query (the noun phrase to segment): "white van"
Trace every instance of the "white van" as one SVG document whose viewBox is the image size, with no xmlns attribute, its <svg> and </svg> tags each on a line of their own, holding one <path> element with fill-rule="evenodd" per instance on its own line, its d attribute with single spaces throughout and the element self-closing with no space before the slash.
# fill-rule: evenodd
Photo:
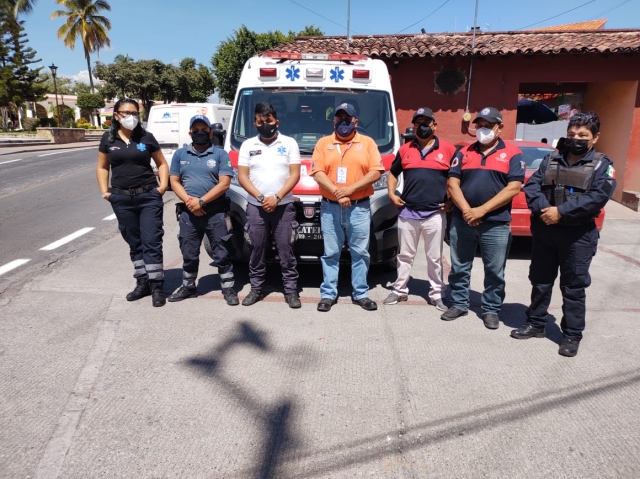
<svg viewBox="0 0 640 479">
<path fill-rule="evenodd" d="M 227 126 L 232 112 L 232 106 L 220 104 L 206 103 L 173 103 L 153 106 L 150 110 L 146 129 L 153 134 L 158 142 L 167 161 L 170 165 L 174 151 L 192 142 L 189 133 L 189 120 L 196 115 L 202 115 L 207 117 L 212 124 L 217 123 L 222 124 L 223 130 L 227 130 Z"/>
</svg>

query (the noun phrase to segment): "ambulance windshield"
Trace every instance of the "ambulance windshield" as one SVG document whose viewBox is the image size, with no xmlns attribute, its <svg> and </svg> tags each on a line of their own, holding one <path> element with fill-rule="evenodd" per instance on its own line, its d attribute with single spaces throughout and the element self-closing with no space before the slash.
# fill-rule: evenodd
<svg viewBox="0 0 640 479">
<path fill-rule="evenodd" d="M 396 135 L 389 94 L 385 91 L 333 89 L 285 89 L 252 88 L 241 90 L 235 109 L 230 139 L 232 148 L 237 150 L 246 138 L 255 136 L 257 132 L 254 124 L 254 107 L 261 102 L 268 102 L 274 105 L 280 125 L 279 130 L 285 135 L 293 137 L 297 142 L 303 155 L 310 155 L 317 141 L 321 138 L 333 132 L 334 108 L 344 102 L 354 105 L 358 114 L 358 131 L 374 139 L 381 154 L 392 152 Z"/>
</svg>

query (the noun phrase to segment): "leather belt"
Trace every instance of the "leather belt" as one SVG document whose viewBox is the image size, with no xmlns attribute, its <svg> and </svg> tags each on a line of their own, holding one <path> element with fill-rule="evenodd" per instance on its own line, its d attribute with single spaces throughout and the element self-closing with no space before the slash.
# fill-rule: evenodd
<svg viewBox="0 0 640 479">
<path fill-rule="evenodd" d="M 113 188 L 109 188 L 108 191 L 114 194 L 119 194 L 132 196 L 136 196 L 143 193 L 147 193 L 154 189 L 158 187 L 157 185 L 149 185 L 141 187 L 127 189 Z"/>
<path fill-rule="evenodd" d="M 365 202 L 370 200 L 370 197 L 365 197 L 357 199 L 353 200 L 349 200 L 351 201 L 351 205 L 356 205 L 356 204 Z M 339 201 L 335 200 L 332 200 L 325 197 L 323 197 L 323 201 L 326 201 L 332 204 L 339 204 Z"/>
</svg>

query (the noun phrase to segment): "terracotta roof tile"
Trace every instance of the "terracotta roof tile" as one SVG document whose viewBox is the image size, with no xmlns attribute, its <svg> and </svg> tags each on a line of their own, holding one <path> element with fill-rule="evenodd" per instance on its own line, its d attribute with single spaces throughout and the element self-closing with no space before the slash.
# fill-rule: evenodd
<svg viewBox="0 0 640 479">
<path fill-rule="evenodd" d="M 475 54 L 483 56 L 493 55 L 524 54 L 597 53 L 611 53 L 640 52 L 640 29 L 627 29 L 629 30 L 554 31 L 484 32 L 476 34 Z M 472 33 L 439 33 L 437 34 L 354 36 L 351 40 L 348 53 L 361 54 L 376 58 L 407 57 L 467 56 L 472 54 Z M 322 53 L 347 53 L 345 37 L 298 37 L 292 42 L 283 43 L 271 50 L 277 52 Z"/>
<path fill-rule="evenodd" d="M 535 29 L 530 31 L 575 31 L 598 30 L 602 30 L 608 19 L 598 19 L 600 20 L 595 20 L 552 26 Z"/>
</svg>

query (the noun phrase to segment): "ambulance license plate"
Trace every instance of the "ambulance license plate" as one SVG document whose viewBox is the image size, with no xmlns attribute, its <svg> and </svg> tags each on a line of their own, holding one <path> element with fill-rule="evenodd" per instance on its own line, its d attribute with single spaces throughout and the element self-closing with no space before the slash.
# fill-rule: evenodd
<svg viewBox="0 0 640 479">
<path fill-rule="evenodd" d="M 298 226 L 298 240 L 322 240 L 323 238 L 320 226 Z"/>
</svg>

